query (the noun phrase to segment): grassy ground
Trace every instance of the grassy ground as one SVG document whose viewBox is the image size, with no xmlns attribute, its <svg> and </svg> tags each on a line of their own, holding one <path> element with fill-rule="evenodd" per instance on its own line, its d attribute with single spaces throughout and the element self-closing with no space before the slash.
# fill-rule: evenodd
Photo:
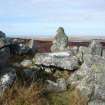
<svg viewBox="0 0 105 105">
<path fill-rule="evenodd" d="M 79 91 L 79 90 L 72 89 L 68 89 L 67 91 L 60 93 L 52 93 L 48 94 L 48 98 L 50 105 L 87 105 L 87 99 L 84 97 L 82 97 Z"/>
<path fill-rule="evenodd" d="M 41 95 L 42 90 L 43 90 L 42 86 L 35 85 L 31 85 L 30 87 L 23 86 L 23 87 L 15 85 L 16 86 L 14 86 L 10 89 L 9 89 L 4 93 L 3 97 L 0 98 L 0 105 L 47 105 L 47 100 L 43 97 Z"/>
<path fill-rule="evenodd" d="M 72 89 L 68 89 L 67 91 L 59 93 L 49 93 L 46 95 L 41 94 L 43 93 L 43 88 L 44 90 L 43 86 L 36 85 L 32 85 L 29 87 L 23 86 L 23 87 L 15 85 L 16 86 L 14 86 L 10 89 L 9 89 L 5 92 L 3 97 L 1 98 L 0 99 L 0 105 L 87 105 L 87 99 L 84 97 L 82 97 L 79 91 L 79 90 Z"/>
</svg>

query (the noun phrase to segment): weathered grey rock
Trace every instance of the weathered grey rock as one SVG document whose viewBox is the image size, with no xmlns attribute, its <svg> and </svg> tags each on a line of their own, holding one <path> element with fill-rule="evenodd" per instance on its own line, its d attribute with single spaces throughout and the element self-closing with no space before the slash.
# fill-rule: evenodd
<svg viewBox="0 0 105 105">
<path fill-rule="evenodd" d="M 97 55 L 86 54 L 84 57 L 84 61 L 86 65 L 90 67 L 94 64 L 101 64 L 99 65 L 104 64 L 105 64 L 105 59 Z"/>
<path fill-rule="evenodd" d="M 87 47 L 81 46 L 80 45 L 79 50 L 76 56 L 79 58 L 80 62 L 84 63 L 82 62 L 84 62 L 84 57 L 86 54 L 90 54 L 90 49 Z"/>
<path fill-rule="evenodd" d="M 68 78 L 67 83 L 68 84 L 75 85 L 76 86 L 81 82 L 84 77 L 86 77 L 90 72 L 91 74 L 91 69 L 84 63 L 83 63 L 80 69 L 76 71 Z"/>
<path fill-rule="evenodd" d="M 87 100 L 90 101 L 92 96 L 94 92 L 94 86 L 95 88 L 94 84 L 95 80 L 95 76 L 94 75 L 90 73 L 90 74 L 85 75 L 85 76 L 79 83 L 76 87 L 76 89 L 80 90 L 81 95 L 87 97 Z"/>
<path fill-rule="evenodd" d="M 59 78 L 58 80 L 57 78 L 58 87 L 60 88 L 59 91 L 66 91 L 67 89 L 67 84 L 64 78 Z"/>
<path fill-rule="evenodd" d="M 89 46 L 90 47 L 86 47 L 80 46 L 79 48 L 79 52 L 78 50 L 77 57 L 81 60 L 79 61 L 84 62 L 84 56 L 88 54 L 95 55 L 102 56 L 102 46 L 100 42 L 98 41 L 100 40 L 92 40 Z"/>
<path fill-rule="evenodd" d="M 92 55 L 97 55 L 102 56 L 102 46 L 99 40 L 92 40 L 91 44 L 90 45 L 90 50 Z"/>
<path fill-rule="evenodd" d="M 35 64 L 43 65 L 48 66 L 52 66 L 63 69 L 70 70 L 74 70 L 78 68 L 79 66 L 78 60 L 77 57 L 73 56 L 70 56 L 69 52 L 60 52 L 56 53 L 40 53 L 36 54 L 34 58 Z"/>
<path fill-rule="evenodd" d="M 11 72 L 8 73 L 4 75 L 0 78 L 0 96 L 2 96 L 4 91 L 12 85 L 16 78 L 16 74 Z"/>
<path fill-rule="evenodd" d="M 76 46 L 72 48 L 71 49 L 74 55 L 77 55 L 79 51 L 79 47 Z"/>
<path fill-rule="evenodd" d="M 61 78 L 56 81 L 58 82 L 54 82 L 50 80 L 45 81 L 48 83 L 46 89 L 46 91 L 51 92 L 60 92 L 68 90 L 67 89 L 67 85 L 65 79 Z"/>
<path fill-rule="evenodd" d="M 68 49 L 69 49 L 68 44 L 68 38 L 65 33 L 63 28 L 61 27 L 59 27 L 56 33 L 55 40 L 54 38 L 53 45 L 51 47 L 51 51 L 54 52 L 60 51 L 64 51 Z"/>
<path fill-rule="evenodd" d="M 89 47 L 80 46 L 79 48 L 79 52 L 85 54 L 89 54 L 90 52 Z"/>
<path fill-rule="evenodd" d="M 103 102 L 99 100 L 94 100 L 90 102 L 89 101 L 88 105 L 105 105 L 105 102 Z"/>
<path fill-rule="evenodd" d="M 105 103 L 105 59 L 99 56 L 96 55 L 92 56 L 94 55 L 89 55 L 87 54 L 85 59 L 84 62 L 84 63 L 78 71 L 77 71 L 72 75 L 71 76 L 68 80 L 67 82 L 72 85 L 75 85 L 77 89 L 79 89 L 82 95 L 87 97 L 89 101 L 93 101 L 91 100 L 97 101 L 97 100 L 101 101 L 102 104 Z M 93 104 L 88 104 L 90 105 L 95 104 L 91 103 Z"/>
<path fill-rule="evenodd" d="M 32 65 L 32 61 L 30 60 L 24 60 L 21 62 L 21 66 L 24 67 L 31 67 Z"/>
</svg>

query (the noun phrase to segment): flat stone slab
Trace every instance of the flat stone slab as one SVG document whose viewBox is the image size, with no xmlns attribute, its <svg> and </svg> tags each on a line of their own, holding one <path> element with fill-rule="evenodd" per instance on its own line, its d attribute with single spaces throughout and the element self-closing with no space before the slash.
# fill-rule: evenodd
<svg viewBox="0 0 105 105">
<path fill-rule="evenodd" d="M 35 55 L 34 59 L 34 63 L 36 64 L 48 66 L 54 66 L 55 67 L 64 69 L 69 70 L 74 70 L 78 68 L 79 66 L 78 60 L 77 57 L 73 56 L 71 56 L 70 52 L 58 52 L 56 53 L 39 53 Z"/>
</svg>

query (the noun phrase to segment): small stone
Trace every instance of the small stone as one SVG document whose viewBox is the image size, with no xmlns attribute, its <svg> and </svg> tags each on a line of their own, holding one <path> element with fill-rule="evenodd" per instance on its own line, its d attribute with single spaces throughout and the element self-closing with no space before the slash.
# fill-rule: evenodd
<svg viewBox="0 0 105 105">
<path fill-rule="evenodd" d="M 67 90 L 67 85 L 65 79 L 61 78 L 56 81 L 58 82 L 56 82 L 49 80 L 45 81 L 49 84 L 47 84 L 47 88 L 46 88 L 48 92 L 62 92 Z"/>
<path fill-rule="evenodd" d="M 29 67 L 32 66 L 32 61 L 30 60 L 24 60 L 21 62 L 21 66 L 25 67 Z"/>
</svg>

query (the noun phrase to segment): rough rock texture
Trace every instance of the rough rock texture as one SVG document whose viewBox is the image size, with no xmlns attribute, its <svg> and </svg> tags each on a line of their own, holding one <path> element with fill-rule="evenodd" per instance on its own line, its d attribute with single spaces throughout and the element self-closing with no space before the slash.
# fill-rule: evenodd
<svg viewBox="0 0 105 105">
<path fill-rule="evenodd" d="M 56 33 L 55 40 L 54 38 L 53 45 L 51 47 L 51 51 L 54 52 L 60 51 L 64 51 L 68 49 L 69 49 L 68 44 L 68 38 L 65 33 L 63 28 L 61 27 L 59 27 Z"/>
<path fill-rule="evenodd" d="M 87 104 L 89 105 L 105 105 L 105 102 L 100 101 L 98 100 L 94 100 L 96 101 L 92 101 Z"/>
<path fill-rule="evenodd" d="M 90 54 L 90 48 L 86 47 L 80 46 L 76 56 L 79 58 L 80 62 L 82 62 L 83 64 L 85 54 Z"/>
<path fill-rule="evenodd" d="M 102 56 L 102 46 L 100 42 L 98 41 L 100 40 L 92 40 L 91 44 L 90 45 L 90 49 L 91 49 L 90 53 L 93 55 L 97 55 Z"/>
<path fill-rule="evenodd" d="M 70 56 L 69 52 L 62 52 L 58 53 L 41 53 L 37 54 L 34 58 L 35 64 L 37 64 L 42 65 L 40 64 L 47 66 L 54 66 L 55 67 L 64 69 L 69 70 L 76 70 L 79 66 L 78 60 L 77 57 L 73 56 Z"/>
<path fill-rule="evenodd" d="M 31 60 L 24 60 L 21 62 L 13 63 L 11 68 L 3 68 L 1 70 L 2 65 L 4 67 L 9 57 L 10 52 L 8 47 L 4 47 L 7 43 L 7 39 L 4 33 L 0 31 L 0 96 L 5 90 L 5 89 L 9 88 L 16 79 L 18 83 L 20 82 L 23 86 L 25 82 L 26 83 L 30 84 L 34 82 L 41 83 L 46 83 L 46 90 L 50 92 L 59 92 L 66 91 L 68 86 L 74 87 L 75 87 L 75 89 L 79 90 L 81 95 L 84 97 L 86 97 L 88 101 L 88 105 L 105 105 L 105 49 L 103 49 L 101 43 L 97 40 L 92 40 L 89 47 L 81 47 L 83 46 L 71 48 L 69 51 L 68 44 L 68 39 L 64 32 L 63 28 L 60 27 L 57 31 L 57 33 L 55 39 L 51 48 L 52 53 L 37 53 L 33 59 L 33 61 Z M 14 49 L 19 49 L 20 54 L 25 54 L 30 52 L 30 49 L 32 49 L 36 46 L 33 46 L 35 41 L 31 40 L 29 45 L 20 44 L 20 46 L 18 45 L 19 47 L 14 46 L 10 46 Z M 69 70 L 73 70 L 72 74 Z M 1 72 L 2 70 L 2 74 L 1 76 Z M 63 72 L 66 71 L 66 73 Z"/>
<path fill-rule="evenodd" d="M 10 73 L 7 73 L 0 78 L 0 96 L 2 96 L 4 91 L 12 85 L 16 78 L 16 74 L 12 72 L 8 72 Z"/>
<path fill-rule="evenodd" d="M 69 78 L 67 83 L 69 84 L 70 83 L 71 85 L 75 85 L 77 89 L 79 89 L 81 93 L 83 96 L 87 96 L 87 97 L 90 102 L 94 100 L 95 101 L 99 100 L 97 101 L 101 102 L 100 101 L 103 103 L 105 103 L 105 59 L 99 56 L 95 55 L 94 56 L 92 55 L 86 54 L 88 55 L 85 55 L 84 63 L 82 64 L 81 68 L 77 71 Z M 94 102 L 88 104 L 91 105 L 96 105 L 92 103 Z M 100 103 L 99 105 L 101 105 Z"/>
<path fill-rule="evenodd" d="M 47 80 L 48 86 L 47 84 L 46 91 L 51 92 L 59 92 L 66 91 L 67 90 L 67 86 L 66 82 L 64 78 L 62 78 L 58 79 L 56 82 L 50 81 L 52 80 Z"/>
<path fill-rule="evenodd" d="M 83 64 L 85 57 L 84 59 L 85 55 L 89 54 L 91 55 L 95 55 L 102 56 L 104 57 L 105 53 L 104 55 L 104 50 L 99 40 L 92 40 L 89 46 L 87 47 L 80 46 L 78 50 L 77 52 L 76 50 L 77 54 L 78 55 L 76 55 Z"/>
</svg>

